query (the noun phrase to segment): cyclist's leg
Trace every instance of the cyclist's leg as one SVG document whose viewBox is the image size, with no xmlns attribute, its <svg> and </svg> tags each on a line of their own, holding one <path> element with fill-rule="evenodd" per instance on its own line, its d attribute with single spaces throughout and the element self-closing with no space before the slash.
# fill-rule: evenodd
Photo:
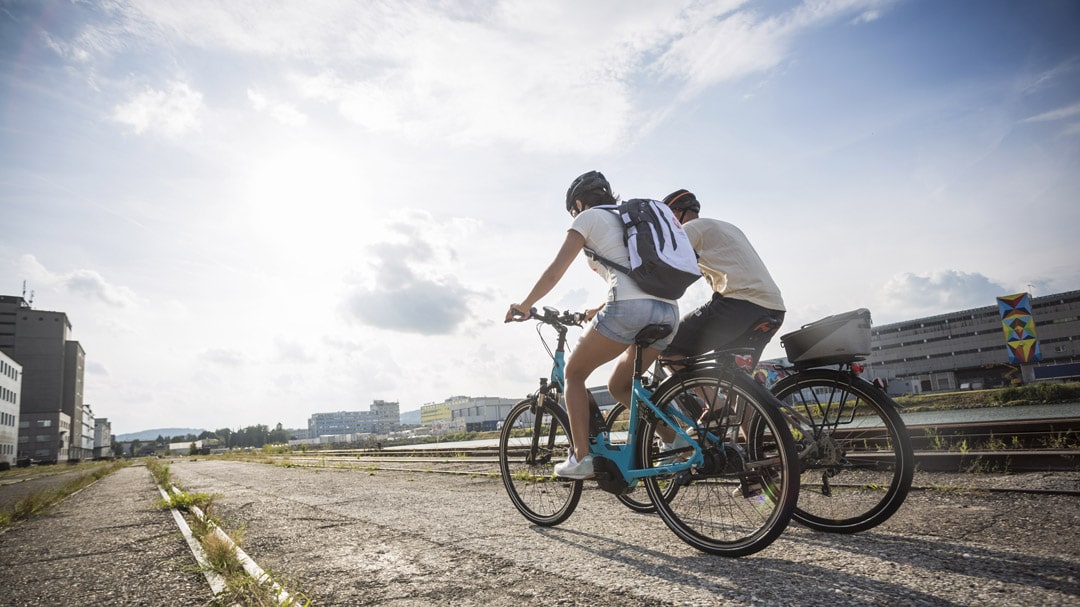
<svg viewBox="0 0 1080 607">
<path fill-rule="evenodd" d="M 631 398 L 636 351 L 636 346 L 632 345 L 625 349 L 619 357 L 618 361 L 608 381 L 608 389 L 613 398 L 618 402 L 625 404 L 629 406 Z M 647 368 L 661 355 L 662 351 L 649 346 L 642 351 L 642 368 Z"/>
<path fill-rule="evenodd" d="M 758 360 L 769 339 L 778 331 L 784 312 L 768 309 L 748 301 L 715 293 L 711 300 L 688 315 L 680 326 L 680 330 L 664 355 L 667 360 L 700 355 L 709 351 L 748 346 L 754 346 L 754 363 Z M 767 316 L 777 321 L 759 329 L 758 325 Z"/>
<path fill-rule="evenodd" d="M 641 329 L 651 324 L 668 324 L 675 328 L 679 320 L 677 304 L 646 298 L 609 302 L 596 317 L 596 322 L 586 334 L 595 333 L 605 336 L 610 344 L 619 343 L 618 351 L 602 350 L 608 357 L 591 367 L 589 370 L 622 355 L 609 381 L 609 390 L 618 401 L 630 405 L 635 349 L 634 342 Z M 660 339 L 643 353 L 644 364 L 651 364 L 672 339 L 672 334 Z M 579 343 L 571 358 L 581 352 L 583 344 Z M 566 381 L 570 381 L 569 362 Z M 581 415 L 587 423 L 588 412 Z M 571 425 L 575 422 L 571 410 Z M 569 406 L 570 397 L 568 389 L 567 401 Z M 577 456 L 582 455 L 576 446 Z M 576 432 L 576 428 L 572 427 L 572 432 Z M 586 452 L 589 445 L 584 445 Z"/>
<path fill-rule="evenodd" d="M 581 339 L 568 358 L 565 374 L 566 388 L 565 397 L 571 432 L 573 438 L 575 459 L 580 462 L 589 454 L 588 434 L 589 424 L 588 392 L 586 386 L 587 379 L 595 369 L 615 358 L 626 349 L 627 345 L 605 336 L 593 327 L 589 327 L 584 333 Z"/>
</svg>

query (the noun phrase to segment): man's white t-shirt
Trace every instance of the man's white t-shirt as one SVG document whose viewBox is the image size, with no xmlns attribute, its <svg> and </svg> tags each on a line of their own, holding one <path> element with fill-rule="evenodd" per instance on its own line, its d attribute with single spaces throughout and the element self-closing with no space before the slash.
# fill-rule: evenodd
<svg viewBox="0 0 1080 607">
<path fill-rule="evenodd" d="M 625 267 L 629 267 L 630 262 L 628 249 L 623 239 L 624 232 L 622 222 L 618 214 L 607 209 L 591 208 L 585 210 L 576 217 L 570 229 L 580 233 L 585 239 L 585 247 L 602 257 Z M 608 301 L 639 299 L 653 299 L 674 303 L 676 301 L 656 297 L 641 290 L 634 281 L 621 272 L 611 269 L 587 256 L 588 265 L 601 276 L 609 285 Z"/>
<path fill-rule="evenodd" d="M 726 222 L 709 218 L 699 217 L 685 223 L 683 227 L 694 249 L 699 256 L 698 262 L 703 275 L 714 291 L 724 296 L 751 302 L 771 310 L 784 311 L 785 307 L 779 290 L 763 262 L 745 235 L 738 227 Z"/>
</svg>

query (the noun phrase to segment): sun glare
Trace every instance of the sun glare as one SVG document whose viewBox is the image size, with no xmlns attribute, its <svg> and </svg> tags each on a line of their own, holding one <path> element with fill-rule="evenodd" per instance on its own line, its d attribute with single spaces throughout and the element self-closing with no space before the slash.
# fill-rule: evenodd
<svg viewBox="0 0 1080 607">
<path fill-rule="evenodd" d="M 248 211 L 247 224 L 256 237 L 277 242 L 287 239 L 292 242 L 316 247 L 330 239 L 347 234 L 358 226 L 365 204 L 362 172 L 351 159 L 330 149 L 307 146 L 269 152 L 252 164 L 244 184 L 245 207 Z"/>
</svg>

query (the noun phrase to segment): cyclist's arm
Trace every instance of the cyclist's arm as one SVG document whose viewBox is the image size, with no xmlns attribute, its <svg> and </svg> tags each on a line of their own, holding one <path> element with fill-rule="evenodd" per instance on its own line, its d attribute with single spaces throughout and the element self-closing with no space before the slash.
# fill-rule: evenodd
<svg viewBox="0 0 1080 607">
<path fill-rule="evenodd" d="M 526 298 L 519 303 L 511 305 L 506 317 L 508 321 L 517 318 L 522 311 L 526 314 L 535 304 L 539 300 L 552 290 L 561 279 L 572 262 L 584 247 L 585 240 L 583 234 L 572 229 L 567 231 L 566 237 L 554 259 L 540 277 Z"/>
</svg>

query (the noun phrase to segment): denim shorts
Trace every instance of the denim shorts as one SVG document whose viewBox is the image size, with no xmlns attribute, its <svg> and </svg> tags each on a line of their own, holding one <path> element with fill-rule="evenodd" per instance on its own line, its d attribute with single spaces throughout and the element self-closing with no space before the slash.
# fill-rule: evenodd
<svg viewBox="0 0 1080 607">
<path fill-rule="evenodd" d="M 673 338 L 678 325 L 678 305 L 653 299 L 632 299 L 625 300 L 609 301 L 596 317 L 594 321 L 595 330 L 608 338 L 621 343 L 633 344 L 636 336 L 643 327 L 650 324 L 670 324 L 673 328 L 672 333 L 648 347 L 663 351 L 667 347 Z"/>
</svg>

